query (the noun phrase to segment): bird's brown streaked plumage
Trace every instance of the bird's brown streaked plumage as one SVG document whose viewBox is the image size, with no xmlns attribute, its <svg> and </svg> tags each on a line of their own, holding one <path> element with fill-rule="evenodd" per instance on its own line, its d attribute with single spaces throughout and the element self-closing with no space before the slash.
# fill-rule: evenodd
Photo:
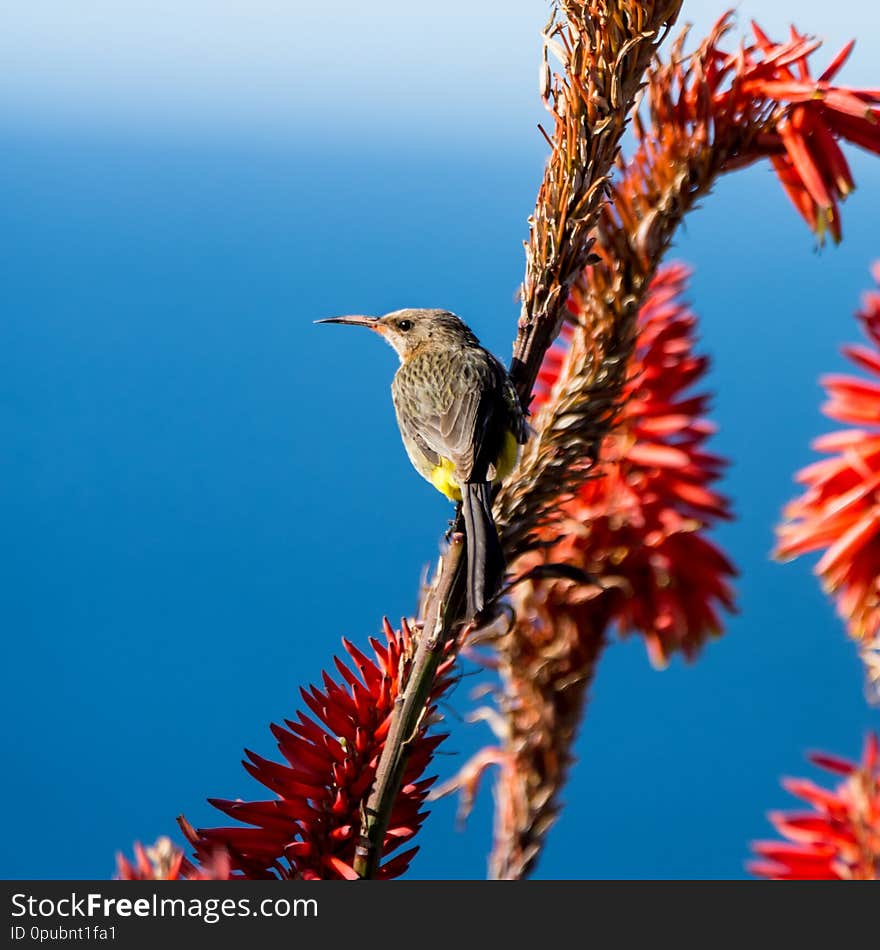
<svg viewBox="0 0 880 950">
<path fill-rule="evenodd" d="M 519 399 L 503 365 L 481 345 L 471 330 L 455 315 L 445 310 L 399 310 L 379 318 L 352 316 L 319 321 L 366 326 L 383 336 L 397 351 L 401 363 L 392 383 L 392 395 L 402 439 L 410 460 L 418 472 L 451 499 L 460 502 L 465 523 L 468 565 L 468 609 L 471 616 L 479 615 L 500 587 L 504 571 L 504 560 L 491 510 L 491 485 L 506 476 L 515 463 L 519 445 L 525 442 L 527 429 Z"/>
</svg>

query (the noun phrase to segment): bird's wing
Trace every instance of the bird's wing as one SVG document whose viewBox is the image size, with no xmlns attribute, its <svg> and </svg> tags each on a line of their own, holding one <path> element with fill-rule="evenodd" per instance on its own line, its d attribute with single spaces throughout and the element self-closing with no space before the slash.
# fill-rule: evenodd
<svg viewBox="0 0 880 950">
<path fill-rule="evenodd" d="M 492 430 L 496 423 L 499 378 L 491 361 L 480 358 L 464 360 L 450 384 L 434 389 L 436 397 L 426 406 L 417 427 L 424 442 L 430 450 L 451 461 L 461 482 L 484 480 L 494 460 L 491 456 L 497 451 L 497 441 Z"/>
</svg>

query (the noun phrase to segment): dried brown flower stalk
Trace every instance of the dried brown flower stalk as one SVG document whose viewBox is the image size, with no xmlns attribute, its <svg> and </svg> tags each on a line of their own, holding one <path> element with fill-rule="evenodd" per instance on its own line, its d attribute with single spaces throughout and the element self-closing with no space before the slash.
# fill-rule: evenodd
<svg viewBox="0 0 880 950">
<path fill-rule="evenodd" d="M 603 438 L 615 418 L 632 351 L 637 316 L 648 287 L 684 216 L 722 174 L 769 156 L 801 213 L 821 236 L 826 226 L 839 237 L 836 199 L 844 199 L 852 184 L 835 139 L 848 138 L 869 149 L 876 145 L 861 126 L 854 131 L 833 112 L 838 100 L 852 111 L 854 101 L 862 101 L 865 128 L 873 129 L 867 94 L 831 88 L 830 80 L 844 62 L 848 47 L 817 80 L 810 80 L 805 59 L 819 44 L 795 32 L 787 44 L 773 44 L 755 27 L 756 43 L 727 54 L 719 47 L 732 22 L 727 14 L 691 57 L 683 56 L 684 33 L 674 46 L 668 62 L 652 64 L 646 94 L 649 122 L 634 121 L 638 147 L 631 161 L 619 161 L 611 202 L 602 208 L 593 250 L 598 260 L 572 283 L 574 330 L 571 345 L 548 399 L 533 421 L 537 433 L 496 501 L 497 518 L 504 527 L 504 545 L 511 556 L 524 555 L 512 570 L 534 567 L 534 552 L 569 530 L 565 507 L 591 474 Z M 608 626 L 606 598 L 587 600 L 573 583 L 563 598 L 555 581 L 525 584 L 513 597 L 519 615 L 511 632 L 499 642 L 499 672 L 503 684 L 501 744 L 493 759 L 501 765 L 496 784 L 496 838 L 490 869 L 495 877 L 523 877 L 530 871 L 558 808 L 558 796 L 571 761 L 571 743 L 583 714 L 585 697 Z M 822 127 L 813 138 L 791 141 L 796 119 L 804 108 L 814 108 L 808 120 Z M 818 158 L 804 154 L 805 143 L 821 143 Z M 601 575 L 616 573 L 614 563 L 593 567 Z M 476 774 L 465 769 L 461 781 L 474 783 Z M 831 197 L 818 204 L 813 192 Z M 821 171 L 829 182 L 815 181 Z M 551 550 L 544 558 L 559 561 Z M 579 530 L 591 531 L 589 520 Z"/>
<path fill-rule="evenodd" d="M 553 135 L 547 139 L 552 149 L 530 223 L 530 233 L 526 248 L 526 272 L 521 292 L 522 306 L 511 371 L 524 402 L 528 402 L 544 352 L 557 336 L 563 322 L 569 290 L 589 261 L 592 231 L 607 194 L 608 179 L 644 72 L 667 30 L 676 19 L 683 0 L 660 0 L 649 2 L 594 0 L 584 3 L 560 0 L 544 32 L 545 42 L 541 94 L 554 123 Z M 548 60 L 551 50 L 563 69 L 553 75 Z"/>
<path fill-rule="evenodd" d="M 554 392 L 533 421 L 536 433 L 496 502 L 497 519 L 504 524 L 505 549 L 516 555 L 533 545 L 535 528 L 551 519 L 562 501 L 582 484 L 597 456 L 598 445 L 613 421 L 632 350 L 636 317 L 645 293 L 683 217 L 712 186 L 721 172 L 759 157 L 752 147 L 770 120 L 773 108 L 750 97 L 721 111 L 710 95 L 698 96 L 695 91 L 706 88 L 706 73 L 714 62 L 718 43 L 731 26 L 725 17 L 692 57 L 684 59 L 685 30 L 673 45 L 668 63 L 655 62 L 649 71 L 646 94 L 651 122 L 646 126 L 636 114 L 634 126 L 639 148 L 629 161 L 617 158 L 618 176 L 611 189 L 612 200 L 602 208 L 593 246 L 594 265 L 574 276 L 581 304 L 566 367 L 560 372 Z"/>
<path fill-rule="evenodd" d="M 590 234 L 595 228 L 615 156 L 644 73 L 665 32 L 677 16 L 683 0 L 644 2 L 633 0 L 561 0 L 545 31 L 546 41 L 561 61 L 562 72 L 553 77 L 546 63 L 542 91 L 555 121 L 552 149 L 531 224 L 523 302 L 511 371 L 524 404 L 529 405 L 533 384 L 546 351 L 560 330 L 571 285 L 589 261 Z M 464 616 L 461 552 L 445 557 L 424 599 L 420 613 L 425 620 L 412 671 L 392 721 L 390 733 L 377 768 L 376 781 L 364 811 L 354 868 L 361 877 L 373 877 L 378 865 L 381 843 L 406 762 L 408 740 L 418 726 L 445 645 L 460 632 Z"/>
</svg>

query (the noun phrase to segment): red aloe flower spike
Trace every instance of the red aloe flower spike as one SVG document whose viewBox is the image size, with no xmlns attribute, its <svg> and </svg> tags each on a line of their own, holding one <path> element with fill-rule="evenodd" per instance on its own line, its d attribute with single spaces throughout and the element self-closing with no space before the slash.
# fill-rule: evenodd
<svg viewBox="0 0 880 950">
<path fill-rule="evenodd" d="M 805 487 L 804 493 L 785 507 L 783 523 L 778 527 L 778 544 L 774 555 L 785 561 L 815 551 L 823 552 L 815 570 L 829 594 L 834 595 L 838 609 L 867 666 L 869 686 L 875 698 L 880 697 L 880 384 L 840 373 L 821 378 L 828 397 L 822 412 L 834 419 L 857 427 L 826 435 L 814 441 L 813 447 L 829 456 L 802 469 L 795 478 Z M 880 292 L 865 294 L 863 309 L 857 314 L 871 346 L 850 346 L 843 349 L 853 362 L 880 380 Z M 874 277 L 880 285 L 880 262 L 874 268 Z"/>
<path fill-rule="evenodd" d="M 490 867 L 493 878 L 521 878 L 532 868 L 559 807 L 557 799 L 572 761 L 571 742 L 583 714 L 586 695 L 611 626 L 644 636 L 652 662 L 662 666 L 675 650 L 694 657 L 707 639 L 721 632 L 720 612 L 733 609 L 732 565 L 705 533 L 716 521 L 729 517 L 728 502 L 714 489 L 725 462 L 704 450 L 714 428 L 703 416 L 709 399 L 690 390 L 705 374 L 708 361 L 694 353 L 695 318 L 681 301 L 689 271 L 681 265 L 663 268 L 654 280 L 638 316 L 635 345 L 614 426 L 598 448 L 599 461 L 569 494 L 558 500 L 553 520 L 535 527 L 540 544 L 510 565 L 513 576 L 531 576 L 512 585 L 515 626 L 498 640 L 497 667 L 504 691 L 500 714 L 480 713 L 491 725 L 497 721 L 498 748 L 480 752 L 444 790 L 461 789 L 465 812 L 487 766 L 495 765 L 496 838 Z M 564 331 L 562 342 L 547 355 L 535 401 L 538 424 L 547 409 L 581 385 L 577 376 L 590 324 L 586 321 Z M 568 310 L 582 319 L 587 281 L 574 287 Z M 560 576 L 559 565 L 575 568 L 582 581 Z"/>
<path fill-rule="evenodd" d="M 821 754 L 810 755 L 811 761 L 825 769 L 844 776 L 844 780 L 833 790 L 822 788 L 809 781 L 788 779 L 782 783 L 789 792 L 807 803 L 812 810 L 804 813 L 771 813 L 770 819 L 776 830 L 789 842 L 756 842 L 751 847 L 759 859 L 748 863 L 748 869 L 757 876 L 778 880 L 810 879 L 880 880 L 880 746 L 874 733 L 867 737 L 861 763 L 856 764 Z"/>
<path fill-rule="evenodd" d="M 343 639 L 349 662 L 334 658 L 343 686 L 326 673 L 322 675 L 323 692 L 314 686 L 300 692 L 311 715 L 301 712 L 281 725 L 270 726 L 287 765 L 278 764 L 247 750 L 246 770 L 279 797 L 275 800 L 251 802 L 210 799 L 210 803 L 231 818 L 249 825 L 195 830 L 184 821 L 181 826 L 200 863 L 206 861 L 218 846 L 227 851 L 234 876 L 241 878 L 357 879 L 354 862 L 362 811 L 371 788 L 396 698 L 406 679 L 414 648 L 413 634 L 405 620 L 398 634 L 384 621 L 385 643 L 371 638 L 372 657 Z M 427 813 L 421 810 L 434 780 L 421 778 L 444 736 L 426 734 L 437 714 L 431 705 L 413 742 L 400 794 L 393 808 L 382 851 L 386 859 L 378 873 L 385 879 L 403 875 L 417 849 L 396 852 L 416 835 Z M 436 699 L 451 683 L 451 656 L 441 667 L 432 695 Z"/>
<path fill-rule="evenodd" d="M 729 582 L 736 572 L 721 551 L 701 532 L 715 521 L 730 518 L 729 502 L 712 488 L 726 463 L 702 448 L 715 427 L 700 415 L 707 410 L 708 397 L 689 395 L 688 390 L 706 371 L 709 361 L 693 354 L 695 319 L 681 301 L 690 272 L 682 265 L 671 265 L 659 271 L 641 311 L 635 351 L 617 425 L 602 446 L 596 477 L 586 480 L 575 498 L 563 506 L 568 533 L 544 554 L 527 556 L 529 563 L 539 557 L 576 566 L 591 575 L 601 577 L 608 589 L 590 594 L 611 603 L 611 618 L 623 633 L 639 631 L 645 636 L 652 661 L 661 667 L 678 648 L 692 658 L 707 636 L 720 632 L 718 609 L 733 610 L 733 596 Z M 541 404 L 565 366 L 564 345 L 550 356 L 536 403 Z M 548 540 L 560 532 L 555 524 L 546 530 Z M 579 292 L 576 287 L 572 298 L 577 304 Z M 570 580 L 556 586 L 572 588 Z"/>
</svg>

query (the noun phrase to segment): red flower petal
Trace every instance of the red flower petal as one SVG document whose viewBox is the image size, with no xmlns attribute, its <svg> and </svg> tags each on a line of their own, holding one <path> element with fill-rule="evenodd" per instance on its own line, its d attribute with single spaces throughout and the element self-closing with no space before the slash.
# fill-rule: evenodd
<svg viewBox="0 0 880 950">
<path fill-rule="evenodd" d="M 787 789 L 813 806 L 813 812 L 806 814 L 773 813 L 770 817 L 775 827 L 789 841 L 779 842 L 757 842 L 752 845 L 753 852 L 765 860 L 750 862 L 747 868 L 756 876 L 774 879 L 828 879 L 877 880 L 880 875 L 880 772 L 878 768 L 877 737 L 871 733 L 866 740 L 862 763 L 856 765 L 823 753 L 810 756 L 812 760 L 845 777 L 843 782 L 834 789 L 825 789 L 805 780 L 786 780 L 784 784 Z"/>
<path fill-rule="evenodd" d="M 796 478 L 805 488 L 803 494 L 785 508 L 783 524 L 779 528 L 778 556 L 793 557 L 811 551 L 824 551 L 816 567 L 826 589 L 835 594 L 838 610 L 846 621 L 851 635 L 866 647 L 880 628 L 880 380 L 880 341 L 872 330 L 880 325 L 880 295 L 868 295 L 859 318 L 865 327 L 872 346 L 847 347 L 845 351 L 856 364 L 874 374 L 874 379 L 863 379 L 843 374 L 827 374 L 820 379 L 830 399 L 823 409 L 827 415 L 859 428 L 849 428 L 815 439 L 814 447 L 830 456 L 803 469 Z"/>
<path fill-rule="evenodd" d="M 572 564 L 591 574 L 600 573 L 609 578 L 607 589 L 598 595 L 569 583 L 545 582 L 546 592 L 541 595 L 543 619 L 536 623 L 536 636 L 574 603 L 589 602 L 603 625 L 615 621 L 622 631 L 641 631 L 653 662 L 661 666 L 676 649 L 693 657 L 705 639 L 719 632 L 718 610 L 734 607 L 729 581 L 735 572 L 730 562 L 705 538 L 705 528 L 729 515 L 729 503 L 713 487 L 726 463 L 703 449 L 715 427 L 702 417 L 708 398 L 687 392 L 707 371 L 707 361 L 694 355 L 695 318 L 681 302 L 689 272 L 682 266 L 664 267 L 651 285 L 640 315 L 637 343 L 618 426 L 602 447 L 600 467 L 564 509 L 571 530 L 544 555 L 551 562 Z M 553 372 L 564 372 L 565 360 L 560 346 L 545 363 L 549 387 L 555 383 Z M 535 601 L 526 584 L 513 589 L 514 601 L 521 595 Z M 548 535 L 559 535 L 557 526 L 548 528 Z M 546 397 L 546 390 L 539 394 L 539 406 Z"/>
<path fill-rule="evenodd" d="M 227 851 L 235 876 L 260 879 L 270 877 L 317 879 L 328 877 L 355 879 L 354 862 L 362 812 L 369 794 L 396 696 L 408 673 L 413 638 L 406 624 L 398 634 L 385 622 L 386 644 L 372 640 L 372 658 L 346 640 L 343 644 L 359 675 L 338 659 L 336 665 L 345 686 L 322 674 L 324 693 L 315 687 L 301 693 L 315 719 L 300 711 L 283 726 L 271 725 L 271 730 L 288 765 L 278 764 L 249 751 L 245 767 L 254 777 L 279 796 L 278 800 L 250 802 L 212 799 L 211 804 L 234 819 L 252 826 L 194 829 L 184 821 L 180 824 L 203 866 L 219 846 Z M 382 846 L 388 852 L 412 840 L 426 814 L 421 810 L 433 780 L 419 780 L 444 736 L 426 734 L 435 714 L 432 708 L 414 739 L 402 788 L 392 812 L 392 823 Z M 409 859 L 385 862 L 380 873 L 386 878 L 405 871 Z M 439 696 L 450 683 L 448 662 L 442 663 L 433 689 Z"/>
</svg>

